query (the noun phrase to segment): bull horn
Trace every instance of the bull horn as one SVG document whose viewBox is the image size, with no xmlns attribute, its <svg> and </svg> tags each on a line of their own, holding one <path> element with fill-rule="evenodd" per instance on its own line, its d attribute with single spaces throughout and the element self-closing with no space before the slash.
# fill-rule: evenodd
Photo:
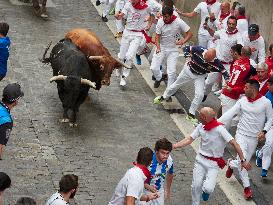
<svg viewBox="0 0 273 205">
<path fill-rule="evenodd" d="M 81 78 L 81 84 L 85 84 L 88 85 L 93 88 L 96 89 L 96 83 L 94 82 L 89 81 L 91 80 Z"/>
<path fill-rule="evenodd" d="M 123 66 L 128 69 L 132 69 L 132 67 L 117 59 L 114 59 Z"/>
<path fill-rule="evenodd" d="M 60 80 L 64 80 L 68 77 L 63 75 L 57 75 L 59 76 L 54 76 L 50 79 L 50 83 L 54 81 Z"/>
<path fill-rule="evenodd" d="M 89 56 L 89 58 L 88 56 L 89 60 L 99 60 L 103 58 L 103 56 Z"/>
</svg>

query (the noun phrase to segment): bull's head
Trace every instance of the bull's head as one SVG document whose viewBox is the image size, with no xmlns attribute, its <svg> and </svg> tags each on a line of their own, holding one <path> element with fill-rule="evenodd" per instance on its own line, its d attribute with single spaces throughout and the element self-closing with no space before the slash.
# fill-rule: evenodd
<svg viewBox="0 0 273 205">
<path fill-rule="evenodd" d="M 128 65 L 127 65 L 119 60 L 116 59 L 110 56 L 89 56 L 89 60 L 92 62 L 94 61 L 99 62 L 99 68 L 101 75 L 101 84 L 109 86 L 110 84 L 110 78 L 113 71 L 115 69 L 123 67 L 130 69 L 132 68 Z"/>
</svg>

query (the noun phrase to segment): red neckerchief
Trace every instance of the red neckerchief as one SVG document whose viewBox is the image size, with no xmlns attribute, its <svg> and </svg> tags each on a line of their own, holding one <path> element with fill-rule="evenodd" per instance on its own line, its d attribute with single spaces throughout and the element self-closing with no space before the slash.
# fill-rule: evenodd
<svg viewBox="0 0 273 205">
<path fill-rule="evenodd" d="M 148 7 L 148 5 L 147 5 L 145 0 L 141 0 L 136 4 L 134 5 L 132 4 L 133 7 L 138 10 L 142 10 Z"/>
<path fill-rule="evenodd" d="M 247 97 L 247 98 L 249 102 L 253 102 L 261 98 L 263 95 L 262 96 L 259 92 L 256 97 L 254 99 L 252 98 Z"/>
<path fill-rule="evenodd" d="M 209 122 L 202 127 L 207 131 L 209 131 L 214 128 L 218 126 L 223 125 L 222 123 L 217 121 L 218 120 L 214 118 L 214 119 Z"/>
<path fill-rule="evenodd" d="M 226 32 L 227 34 L 232 35 L 237 33 L 238 32 L 237 27 L 236 29 L 231 32 L 230 33 L 227 29 Z"/>
<path fill-rule="evenodd" d="M 246 16 L 242 15 L 239 15 L 237 18 L 237 20 L 242 19 L 246 19 Z"/>
<path fill-rule="evenodd" d="M 171 24 L 177 17 L 174 15 L 172 15 L 169 21 L 166 22 L 164 21 L 165 24 Z"/>
<path fill-rule="evenodd" d="M 151 174 L 149 170 L 146 166 L 139 164 L 138 164 L 135 162 L 133 162 L 133 165 L 141 169 L 143 173 L 146 177 L 147 179 L 146 178 L 145 183 L 146 181 L 150 181 L 151 177 L 152 178 Z"/>
<path fill-rule="evenodd" d="M 206 3 L 207 5 L 211 5 L 215 3 L 217 1 L 215 0 L 214 0 L 210 2 L 207 0 L 206 1 Z"/>
<path fill-rule="evenodd" d="M 220 21 L 222 21 L 231 14 L 230 13 L 230 12 L 226 14 L 222 14 L 222 13 L 221 11 L 220 17 Z"/>
</svg>

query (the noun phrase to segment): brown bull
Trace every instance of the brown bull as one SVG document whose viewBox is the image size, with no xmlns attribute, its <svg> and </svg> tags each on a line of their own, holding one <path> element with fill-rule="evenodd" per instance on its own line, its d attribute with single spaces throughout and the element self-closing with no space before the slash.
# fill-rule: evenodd
<svg viewBox="0 0 273 205">
<path fill-rule="evenodd" d="M 75 28 L 77 29 L 70 30 L 65 36 L 66 39 L 70 39 L 89 59 L 90 68 L 95 70 L 96 73 L 100 79 L 100 84 L 105 85 L 110 85 L 110 78 L 112 73 L 114 69 L 120 68 L 123 66 L 127 68 L 131 68 L 129 66 L 118 60 L 112 57 L 110 53 L 107 48 L 104 47 L 102 43 L 96 35 L 96 34 L 91 31 L 87 29 L 79 28 Z M 101 87 L 97 84 L 97 89 Z"/>
</svg>

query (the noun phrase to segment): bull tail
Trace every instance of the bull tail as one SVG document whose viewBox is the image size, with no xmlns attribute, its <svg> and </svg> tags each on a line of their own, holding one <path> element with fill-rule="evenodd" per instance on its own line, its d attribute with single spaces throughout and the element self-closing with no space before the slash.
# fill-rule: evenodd
<svg viewBox="0 0 273 205">
<path fill-rule="evenodd" d="M 42 57 L 42 59 L 38 59 L 43 63 L 46 64 L 50 63 L 51 59 L 50 58 L 46 58 L 46 55 L 50 47 L 51 47 L 52 41 L 50 41 L 46 48 L 44 53 Z"/>
</svg>

